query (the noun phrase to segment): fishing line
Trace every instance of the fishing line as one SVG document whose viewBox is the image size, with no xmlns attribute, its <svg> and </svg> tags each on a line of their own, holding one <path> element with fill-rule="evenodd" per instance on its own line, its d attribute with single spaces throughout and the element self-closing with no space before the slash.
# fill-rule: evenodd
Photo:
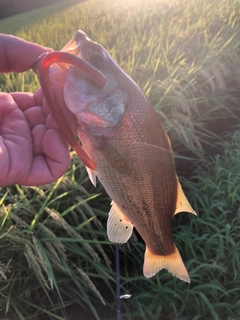
<svg viewBox="0 0 240 320">
<path fill-rule="evenodd" d="M 119 250 L 119 245 L 117 242 L 115 245 L 115 254 L 116 272 L 116 318 L 117 320 L 121 320 L 121 299 L 128 299 L 132 296 L 129 294 L 120 295 L 120 267 Z"/>
<path fill-rule="evenodd" d="M 117 320 L 121 320 L 121 309 L 120 292 L 120 272 L 119 255 L 119 245 L 117 242 L 115 245 L 115 250 L 116 268 L 116 318 Z"/>
</svg>

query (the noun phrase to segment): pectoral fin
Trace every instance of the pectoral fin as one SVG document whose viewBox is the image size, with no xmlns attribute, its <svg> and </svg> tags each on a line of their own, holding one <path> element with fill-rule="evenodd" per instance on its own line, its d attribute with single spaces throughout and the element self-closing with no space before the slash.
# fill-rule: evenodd
<svg viewBox="0 0 240 320">
<path fill-rule="evenodd" d="M 87 172 L 89 176 L 89 178 L 93 185 L 96 187 L 96 171 L 91 169 L 87 167 L 86 168 Z"/>
<path fill-rule="evenodd" d="M 176 209 L 174 215 L 175 215 L 180 212 L 187 212 L 191 213 L 195 215 L 197 215 L 196 213 L 191 206 L 186 197 L 182 189 L 182 187 L 178 180 L 178 185 L 177 200 Z"/>
<path fill-rule="evenodd" d="M 143 273 L 145 277 L 149 278 L 153 276 L 159 271 L 164 268 L 168 270 L 170 272 L 176 277 L 186 282 L 190 283 L 190 279 L 179 252 L 175 245 L 173 253 L 170 254 L 165 256 L 162 256 L 154 254 L 146 247 L 145 255 L 144 260 Z"/>
<path fill-rule="evenodd" d="M 130 237 L 131 237 L 133 229 L 133 226 L 129 219 L 124 215 L 120 209 L 113 200 L 110 206 L 112 206 L 110 210 L 108 219 L 107 224 L 107 233 L 108 237 L 111 242 L 119 243 L 123 243 L 127 242 Z"/>
</svg>

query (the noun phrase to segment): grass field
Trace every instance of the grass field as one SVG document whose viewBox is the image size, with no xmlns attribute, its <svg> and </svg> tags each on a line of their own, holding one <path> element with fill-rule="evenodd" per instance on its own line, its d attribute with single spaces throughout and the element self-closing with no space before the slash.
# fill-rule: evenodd
<svg viewBox="0 0 240 320">
<path fill-rule="evenodd" d="M 232 125 L 238 124 L 240 99 L 240 9 L 238 0 L 170 0 L 142 0 L 104 1 L 91 0 L 81 2 L 67 1 L 0 21 L 0 32 L 14 34 L 25 39 L 59 50 L 65 45 L 78 29 L 84 30 L 89 37 L 105 46 L 122 68 L 137 82 L 157 111 L 171 139 L 182 183 L 191 204 L 198 213 L 198 218 L 183 214 L 176 216 L 173 222 L 174 238 L 190 275 L 191 284 L 183 283 L 163 270 L 155 278 L 145 279 L 142 275 L 142 267 L 144 248 L 142 241 L 136 236 L 120 248 L 122 293 L 129 292 L 133 298 L 122 302 L 122 319 L 137 320 L 141 319 L 192 320 L 240 320 L 240 257 L 239 252 L 240 236 L 240 192 L 239 188 L 240 128 Z M 13 319 L 37 320 L 47 316 L 53 319 L 72 319 L 66 315 L 66 308 L 73 305 L 81 307 L 81 318 L 77 315 L 76 319 L 87 319 L 87 313 L 92 315 L 89 319 L 115 319 L 115 287 L 114 245 L 108 242 L 106 235 L 106 221 L 110 202 L 100 185 L 93 189 L 84 169 L 74 155 L 71 167 L 66 175 L 53 184 L 39 188 L 33 187 L 12 186 L 0 189 L 0 311 Z M 30 72 L 23 74 L 9 74 L 0 76 L 0 91 L 34 91 L 39 85 L 35 74 Z"/>
</svg>

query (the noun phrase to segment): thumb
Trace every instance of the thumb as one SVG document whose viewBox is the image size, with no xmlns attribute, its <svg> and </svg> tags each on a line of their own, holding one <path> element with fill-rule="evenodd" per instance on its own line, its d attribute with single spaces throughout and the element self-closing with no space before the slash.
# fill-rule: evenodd
<svg viewBox="0 0 240 320">
<path fill-rule="evenodd" d="M 50 48 L 47 48 L 42 46 L 35 43 L 30 42 L 11 35 L 0 34 L 0 73 L 15 72 L 23 72 L 31 69 L 34 64 L 37 60 L 39 56 L 45 52 L 54 51 Z"/>
</svg>

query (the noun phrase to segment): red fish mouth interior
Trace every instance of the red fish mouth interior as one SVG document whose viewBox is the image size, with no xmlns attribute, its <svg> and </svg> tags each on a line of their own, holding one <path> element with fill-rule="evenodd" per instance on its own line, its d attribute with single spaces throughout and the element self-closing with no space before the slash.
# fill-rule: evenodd
<svg viewBox="0 0 240 320">
<path fill-rule="evenodd" d="M 49 69 L 52 64 L 57 62 L 61 63 L 65 63 L 75 67 L 85 73 L 88 77 L 94 81 L 96 85 L 100 87 L 104 87 L 106 83 L 106 79 L 104 75 L 98 70 L 88 63 L 78 57 L 66 52 L 52 52 L 43 56 L 40 61 L 39 68 L 39 77 L 41 86 L 45 97 L 52 114 L 60 129 L 62 134 L 86 166 L 94 170 L 96 166 L 83 149 L 79 143 L 76 137 L 72 132 L 69 124 L 66 120 L 62 112 L 62 108 L 67 108 L 63 100 L 60 106 L 57 101 L 52 88 L 50 79 L 49 74 Z"/>
</svg>

